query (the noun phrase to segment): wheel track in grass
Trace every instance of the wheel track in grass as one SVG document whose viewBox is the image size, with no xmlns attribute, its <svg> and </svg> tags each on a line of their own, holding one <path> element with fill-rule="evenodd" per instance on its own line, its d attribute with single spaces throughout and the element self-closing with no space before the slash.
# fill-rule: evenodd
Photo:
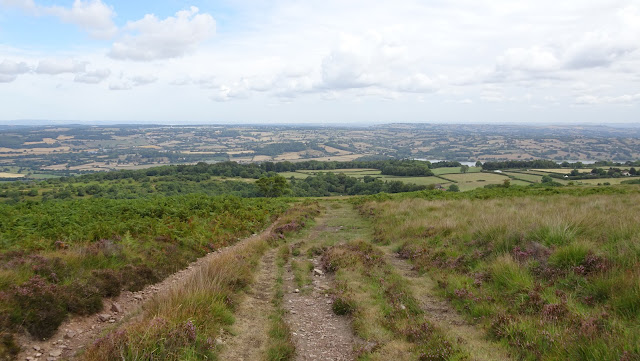
<svg viewBox="0 0 640 361">
<path fill-rule="evenodd" d="M 269 317 L 273 310 L 272 298 L 275 286 L 276 272 L 275 254 L 277 249 L 271 249 L 263 256 L 257 269 L 255 280 L 250 287 L 235 313 L 236 321 L 232 327 L 233 336 L 225 337 L 223 341 L 225 344 L 218 358 L 220 360 L 251 361 L 264 359 L 268 342 L 268 331 L 270 324 Z"/>
<path fill-rule="evenodd" d="M 483 361 L 492 361 L 513 360 L 511 356 L 501 345 L 486 339 L 483 331 L 465 320 L 448 302 L 436 295 L 437 284 L 427 275 L 420 275 L 409 262 L 398 257 L 389 246 L 378 246 L 384 253 L 386 262 L 391 265 L 401 275 L 405 278 L 415 298 L 419 301 L 422 308 L 431 322 L 446 333 L 452 339 L 457 340 L 459 345 L 468 352 L 472 360 Z"/>
</svg>

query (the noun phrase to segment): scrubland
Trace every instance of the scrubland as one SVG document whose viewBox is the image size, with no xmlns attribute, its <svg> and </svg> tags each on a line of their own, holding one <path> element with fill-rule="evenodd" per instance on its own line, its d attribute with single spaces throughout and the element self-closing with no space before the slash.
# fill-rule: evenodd
<svg viewBox="0 0 640 361">
<path fill-rule="evenodd" d="M 401 257 L 410 260 L 416 269 L 437 280 L 441 296 L 446 298 L 471 321 L 484 329 L 488 338 L 497 340 L 506 345 L 523 360 L 635 360 L 640 359 L 640 194 L 528 196 L 491 199 L 430 200 L 415 198 L 362 203 L 358 209 L 374 223 L 374 243 L 392 245 Z"/>
</svg>

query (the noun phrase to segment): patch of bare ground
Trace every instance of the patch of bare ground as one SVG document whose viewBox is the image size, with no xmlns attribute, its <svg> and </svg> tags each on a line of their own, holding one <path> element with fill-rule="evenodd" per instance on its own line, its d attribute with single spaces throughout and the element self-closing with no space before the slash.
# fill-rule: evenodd
<svg viewBox="0 0 640 361">
<path fill-rule="evenodd" d="M 266 351 L 269 325 L 269 316 L 272 312 L 273 306 L 271 302 L 274 288 L 276 274 L 275 255 L 275 249 L 265 254 L 256 272 L 256 279 L 247 292 L 246 296 L 241 302 L 235 314 L 236 321 L 233 326 L 233 336 L 227 336 L 223 341 L 225 345 L 219 357 L 220 360 L 250 361 L 263 359 Z"/>
<path fill-rule="evenodd" d="M 123 291 L 120 296 L 105 300 L 103 310 L 95 315 L 87 316 L 74 316 L 62 324 L 54 336 L 47 340 L 34 340 L 26 335 L 20 336 L 18 340 L 22 350 L 15 360 L 44 360 L 51 361 L 76 359 L 78 355 L 102 335 L 108 331 L 127 323 L 141 314 L 143 304 L 156 295 L 168 292 L 171 288 L 176 286 L 188 279 L 204 266 L 215 260 L 219 256 L 233 250 L 258 237 L 265 237 L 271 233 L 273 227 L 272 225 L 258 235 L 254 235 L 231 246 L 219 249 L 204 256 L 193 262 L 186 268 L 171 275 L 160 282 L 146 287 L 142 290 L 137 292 Z M 266 299 L 270 299 L 267 294 Z"/>
<path fill-rule="evenodd" d="M 296 349 L 295 361 L 322 360 L 344 361 L 354 359 L 355 355 L 354 350 L 357 340 L 353 334 L 349 318 L 335 315 L 332 310 L 332 302 L 328 292 L 331 288 L 332 278 L 320 270 L 319 259 L 313 258 L 314 269 L 312 281 L 307 290 L 296 289 L 292 270 L 289 266 L 285 276 L 285 286 L 284 307 L 287 312 L 286 320 L 292 332 L 292 336 Z"/>
<path fill-rule="evenodd" d="M 500 361 L 513 359 L 501 345 L 486 339 L 482 330 L 466 321 L 449 303 L 435 295 L 437 285 L 427 274 L 421 275 L 416 272 L 408 261 L 398 258 L 397 254 L 393 253 L 389 247 L 381 247 L 385 252 L 385 260 L 396 269 L 399 274 L 406 278 L 415 297 L 419 300 L 421 307 L 425 312 L 431 322 L 442 330 L 450 337 L 458 341 L 459 345 L 468 352 L 472 360 L 483 361 Z"/>
</svg>

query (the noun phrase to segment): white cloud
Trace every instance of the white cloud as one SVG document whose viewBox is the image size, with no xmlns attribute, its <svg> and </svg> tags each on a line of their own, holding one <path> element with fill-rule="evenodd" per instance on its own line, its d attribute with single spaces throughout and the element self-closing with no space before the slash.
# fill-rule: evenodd
<svg viewBox="0 0 640 361">
<path fill-rule="evenodd" d="M 18 75 L 26 73 L 32 69 L 24 62 L 17 62 L 10 60 L 5 59 L 0 65 L 0 83 L 7 83 L 12 82 L 16 79 Z"/>
<path fill-rule="evenodd" d="M 561 62 L 551 50 L 535 46 L 527 49 L 521 48 L 513 48 L 506 50 L 504 54 L 498 57 L 497 64 L 497 69 L 500 71 L 519 71 L 540 72 L 556 70 L 560 67 Z"/>
<path fill-rule="evenodd" d="M 619 38 L 620 34 L 612 34 L 604 32 L 589 32 L 581 39 L 573 44 L 566 50 L 565 57 L 565 66 L 571 69 L 575 69 L 599 67 L 604 67 L 608 66 L 639 48 L 640 44 L 623 41 Z"/>
<path fill-rule="evenodd" d="M 71 8 L 67 8 L 58 6 L 54 6 L 42 9 L 44 12 L 55 16 L 59 18 L 64 22 L 76 25 L 87 31 L 93 37 L 104 39 L 108 39 L 114 36 L 117 32 L 117 28 L 113 21 L 113 19 L 116 15 L 112 7 L 108 6 L 99 0 L 88 0 L 90 1 L 75 0 Z"/>
<path fill-rule="evenodd" d="M 0 5 L 7 7 L 13 7 L 18 8 L 34 16 L 53 16 L 58 18 L 63 22 L 73 24 L 78 26 L 89 33 L 93 37 L 103 39 L 107 39 L 112 37 L 117 33 L 117 28 L 112 19 L 117 16 L 112 7 L 106 5 L 100 0 L 91 0 L 85 1 L 79 0 L 75 0 L 70 8 L 59 6 L 44 6 L 38 5 L 32 0 L 0 0 Z"/>
<path fill-rule="evenodd" d="M 32 13 L 36 11 L 37 7 L 33 0 L 0 0 L 0 5 L 6 7 L 13 7 L 18 8 L 24 11 Z"/>
<path fill-rule="evenodd" d="M 424 93 L 432 92 L 437 90 L 436 82 L 432 80 L 429 76 L 421 73 L 418 73 L 404 79 L 399 85 L 398 90 L 403 92 Z"/>
<path fill-rule="evenodd" d="M 618 96 L 599 96 L 589 95 L 581 96 L 576 99 L 575 103 L 579 105 L 589 105 L 612 104 L 631 104 L 640 102 L 640 93 L 635 94 L 629 94 Z"/>
<path fill-rule="evenodd" d="M 129 90 L 133 88 L 133 87 L 130 82 L 121 80 L 116 80 L 118 81 L 114 81 L 109 84 L 109 89 L 112 90 Z"/>
<path fill-rule="evenodd" d="M 225 85 L 221 85 L 211 96 L 211 99 L 217 102 L 225 102 L 234 99 L 241 99 L 248 97 L 247 91 L 237 86 L 234 88 Z"/>
<path fill-rule="evenodd" d="M 96 84 L 101 82 L 110 76 L 111 72 L 109 69 L 96 69 L 98 70 L 89 71 L 84 73 L 80 73 L 75 76 L 74 81 L 77 82 L 91 84 Z"/>
<path fill-rule="evenodd" d="M 371 86 L 375 84 L 373 77 L 366 73 L 366 60 L 352 52 L 338 51 L 334 51 L 322 61 L 322 78 L 324 86 L 333 89 L 339 89 L 358 88 Z"/>
<path fill-rule="evenodd" d="M 175 16 L 160 20 L 154 15 L 146 15 L 143 19 L 127 23 L 123 30 L 128 33 L 121 40 L 114 43 L 109 53 L 110 57 L 117 59 L 124 59 L 140 61 L 147 61 L 159 59 L 166 59 L 180 57 L 195 50 L 198 45 L 215 33 L 216 23 L 210 14 L 198 14 L 199 9 L 192 6 L 190 10 L 178 11 Z"/>
<path fill-rule="evenodd" d="M 140 76 L 135 76 L 130 78 L 134 86 L 140 86 L 155 83 L 158 79 L 158 77 L 151 75 L 138 75 Z"/>
<path fill-rule="evenodd" d="M 35 71 L 36 73 L 41 74 L 45 74 L 54 75 L 66 73 L 81 73 L 85 72 L 88 62 L 80 62 L 69 59 L 62 60 L 58 59 L 44 60 L 40 61 Z"/>
<path fill-rule="evenodd" d="M 634 97 L 615 94 L 637 94 L 640 77 L 640 15 L 638 0 L 585 1 L 529 0 L 518 1 L 460 0 L 442 1 L 400 0 L 396 5 L 380 0 L 281 0 L 272 2 L 226 1 L 229 11 L 220 12 L 225 19 L 219 35 L 207 42 L 217 29 L 212 16 L 194 8 L 171 15 L 148 15 L 143 18 L 117 19 L 123 25 L 105 51 L 103 42 L 79 43 L 76 38 L 46 33 L 50 22 L 40 21 L 32 31 L 39 31 L 50 46 L 41 47 L 36 43 L 12 48 L 0 44 L 0 55 L 25 64 L 29 80 L 0 86 L 0 99 L 9 96 L 26 100 L 7 105 L 20 117 L 36 117 L 39 110 L 28 107 L 34 83 L 44 97 L 69 110 L 75 95 L 88 97 L 85 114 L 90 117 L 97 99 L 130 102 L 127 92 L 112 92 L 102 99 L 99 91 L 145 88 L 136 93 L 140 113 L 180 119 L 211 120 L 212 108 L 218 117 L 252 122 L 264 118 L 289 120 L 307 110 L 316 121 L 361 115 L 363 120 L 408 116 L 407 121 L 419 119 L 476 119 L 494 121 L 495 110 L 503 106 L 513 110 L 510 120 L 536 120 L 529 110 L 534 106 L 549 110 L 544 119 L 569 119 L 597 121 L 595 109 L 606 104 L 637 104 Z M 19 8 L 34 15 L 55 17 L 86 29 L 113 29 L 114 13 L 108 0 L 64 0 L 0 0 L 0 6 Z M 606 119 L 636 119 L 627 114 L 636 108 L 620 106 L 623 111 L 606 113 Z M 48 64 L 39 60 L 67 58 L 89 63 Z M 0 81 L 22 80 L 19 74 L 0 72 Z M 583 113 L 574 103 L 597 104 Z M 12 47 L 25 40 L 7 33 Z M 269 113 L 285 105 L 297 111 Z M 115 105 L 103 114 L 124 114 Z M 526 111 L 516 117 L 516 108 L 526 103 Z M 105 84 L 97 87 L 81 86 L 82 82 Z M 61 83 L 66 93 L 51 90 Z M 39 75 L 65 73 L 71 75 L 54 77 Z M 211 104 L 211 99 L 225 103 Z"/>
</svg>

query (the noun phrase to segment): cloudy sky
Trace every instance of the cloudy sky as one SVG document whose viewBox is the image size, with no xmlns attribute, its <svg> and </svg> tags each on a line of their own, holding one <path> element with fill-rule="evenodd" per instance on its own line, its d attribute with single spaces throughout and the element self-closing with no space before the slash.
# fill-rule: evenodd
<svg viewBox="0 0 640 361">
<path fill-rule="evenodd" d="M 435 122 L 464 123 L 481 122 L 562 123 L 640 123 L 640 1 L 636 0 L 395 0 L 159 0 L 153 1 L 103 0 L 0 0 L 0 122 L 12 124 L 23 119 L 90 121 L 196 123 L 342 123 Z"/>
</svg>

